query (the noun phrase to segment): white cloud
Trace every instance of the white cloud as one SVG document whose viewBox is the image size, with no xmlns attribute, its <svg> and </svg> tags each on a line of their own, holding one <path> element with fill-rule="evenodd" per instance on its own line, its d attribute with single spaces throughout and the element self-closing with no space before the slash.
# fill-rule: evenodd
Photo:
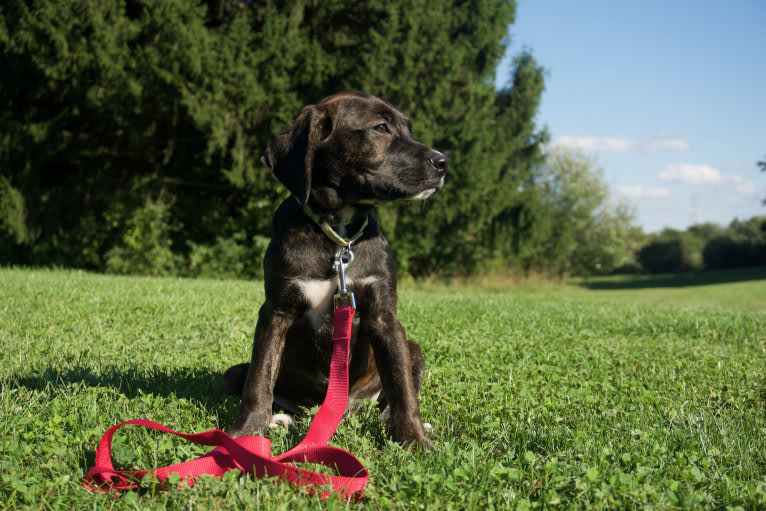
<svg viewBox="0 0 766 511">
<path fill-rule="evenodd" d="M 737 193 L 744 195 L 754 195 L 757 191 L 756 185 L 752 182 L 736 174 L 722 173 L 718 170 L 710 166 L 684 163 L 666 166 L 658 175 L 661 181 L 666 182 L 698 185 L 699 184 L 718 184 L 730 186 L 734 188 Z"/>
<path fill-rule="evenodd" d="M 580 149 L 587 151 L 601 151 L 624 152 L 632 152 L 632 143 L 629 139 L 606 137 L 578 137 L 562 136 L 553 141 L 553 145 L 559 147 L 566 147 Z"/>
<path fill-rule="evenodd" d="M 682 164 L 671 165 L 664 168 L 659 174 L 659 180 L 666 182 L 675 182 L 689 184 L 714 184 L 722 182 L 722 174 L 715 168 L 705 165 L 700 165 L 681 163 Z"/>
<path fill-rule="evenodd" d="M 635 185 L 631 186 L 623 186 L 618 189 L 619 194 L 632 199 L 639 199 L 643 198 L 652 199 L 658 199 L 667 197 L 670 194 L 666 188 L 645 188 L 640 185 Z"/>
<path fill-rule="evenodd" d="M 618 137 L 597 137 L 585 136 L 581 137 L 567 136 L 560 136 L 552 142 L 552 146 L 557 147 L 566 147 L 596 152 L 600 151 L 634 153 L 634 152 L 651 153 L 668 150 L 677 151 L 685 151 L 690 149 L 691 145 L 686 141 L 679 139 L 670 139 L 640 140 Z"/>
<path fill-rule="evenodd" d="M 653 153 L 665 150 L 686 151 L 691 149 L 691 144 L 681 139 L 668 139 L 666 140 L 659 140 L 647 142 L 643 144 L 648 152 Z"/>
<path fill-rule="evenodd" d="M 740 176 L 732 174 L 728 174 L 724 176 L 729 184 L 733 185 L 737 192 L 743 195 L 753 195 L 757 193 L 757 189 L 756 185 L 752 182 L 745 179 Z"/>
</svg>

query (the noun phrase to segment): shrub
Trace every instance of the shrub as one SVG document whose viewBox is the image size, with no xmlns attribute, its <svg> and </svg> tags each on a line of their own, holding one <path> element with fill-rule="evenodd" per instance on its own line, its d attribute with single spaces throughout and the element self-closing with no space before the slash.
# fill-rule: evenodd
<svg viewBox="0 0 766 511">
<path fill-rule="evenodd" d="M 736 240 L 729 236 L 721 236 L 715 238 L 708 242 L 703 251 L 703 256 L 706 269 L 726 269 L 760 265 L 766 263 L 766 244 L 759 243 L 755 243 L 751 240 Z"/>
<path fill-rule="evenodd" d="M 28 230 L 25 221 L 26 213 L 24 196 L 17 190 L 13 187 L 8 179 L 4 176 L 0 175 L 0 235 L 6 235 L 19 244 L 29 243 L 35 236 Z"/>
<path fill-rule="evenodd" d="M 638 259 L 643 268 L 651 273 L 667 273 L 696 270 L 701 269 L 701 258 L 697 244 L 684 237 L 673 239 L 657 239 L 644 246 L 638 253 Z"/>
<path fill-rule="evenodd" d="M 214 245 L 197 244 L 191 241 L 187 241 L 190 251 L 188 258 L 188 266 L 184 272 L 190 276 L 213 278 L 263 278 L 262 260 L 269 242 L 268 238 L 258 235 L 253 236 L 248 243 L 245 233 L 235 233 L 231 238 L 217 237 Z"/>
<path fill-rule="evenodd" d="M 179 257 L 173 254 L 171 236 L 173 232 L 179 230 L 179 226 L 171 221 L 171 211 L 175 200 L 172 195 L 162 192 L 157 199 L 148 198 L 143 205 L 135 210 L 127 223 L 127 229 L 121 238 L 120 242 L 106 253 L 106 267 L 109 272 L 124 274 L 169 275 L 177 274 L 179 263 Z"/>
</svg>

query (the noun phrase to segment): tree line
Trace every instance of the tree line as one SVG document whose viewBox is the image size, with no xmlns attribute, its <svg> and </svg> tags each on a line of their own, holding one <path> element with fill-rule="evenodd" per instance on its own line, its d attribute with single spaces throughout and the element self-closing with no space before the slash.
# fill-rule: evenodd
<svg viewBox="0 0 766 511">
<path fill-rule="evenodd" d="M 766 265 L 766 216 L 757 216 L 744 220 L 734 219 L 727 227 L 712 223 L 695 224 L 683 231 L 667 228 L 658 233 L 648 236 L 636 254 L 636 266 L 629 266 L 623 269 L 658 273 L 681 272 L 705 270 L 715 270 Z"/>
<path fill-rule="evenodd" d="M 489 271 L 559 275 L 605 273 L 634 262 L 644 238 L 628 205 L 612 202 L 597 162 L 578 152 L 547 149 L 548 132 L 534 122 L 545 84 L 545 69 L 525 49 L 516 53 L 508 82 L 498 90 L 494 84 L 498 63 L 511 43 L 507 28 L 514 22 L 516 2 L 505 0 L 392 0 L 388 2 L 247 0 L 83 0 L 76 2 L 40 2 L 7 0 L 0 9 L 0 264 L 62 266 L 121 273 L 260 278 L 261 260 L 270 236 L 272 210 L 288 193 L 258 161 L 269 139 L 297 115 L 301 108 L 339 90 L 360 90 L 386 98 L 413 119 L 415 137 L 447 154 L 452 160 L 445 190 L 424 205 L 394 204 L 381 208 L 382 225 L 393 247 L 399 271 L 414 276 L 453 276 Z"/>
</svg>

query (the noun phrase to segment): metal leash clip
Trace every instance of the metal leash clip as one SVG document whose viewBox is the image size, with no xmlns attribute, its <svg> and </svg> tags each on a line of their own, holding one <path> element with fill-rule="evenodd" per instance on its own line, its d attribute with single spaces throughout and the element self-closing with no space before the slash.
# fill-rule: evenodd
<svg viewBox="0 0 766 511">
<path fill-rule="evenodd" d="M 354 254 L 349 245 L 342 248 L 339 253 L 338 258 L 334 266 L 334 271 L 339 275 L 339 291 L 334 296 L 334 306 L 336 309 L 342 307 L 351 307 L 356 310 L 355 298 L 353 293 L 347 290 L 346 279 L 346 273 L 351 267 L 354 261 Z M 344 256 L 348 256 L 348 260 L 344 261 Z"/>
</svg>

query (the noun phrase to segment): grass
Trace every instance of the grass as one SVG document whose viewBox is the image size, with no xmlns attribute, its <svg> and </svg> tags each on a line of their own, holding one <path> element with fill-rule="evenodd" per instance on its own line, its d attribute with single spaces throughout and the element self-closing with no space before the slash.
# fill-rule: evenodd
<svg viewBox="0 0 766 511">
<path fill-rule="evenodd" d="M 589 291 L 580 296 L 607 296 L 611 299 L 625 299 L 643 303 L 660 305 L 664 303 L 723 307 L 742 310 L 766 312 L 766 266 L 723 271 L 640 276 L 631 275 L 603 277 L 573 281 Z"/>
<path fill-rule="evenodd" d="M 424 419 L 434 426 L 432 437 L 439 451 L 428 455 L 410 452 L 386 440 L 372 408 L 343 421 L 332 442 L 359 457 L 371 473 L 366 499 L 351 505 L 302 495 L 286 484 L 271 484 L 234 472 L 222 480 L 204 479 L 190 489 L 162 491 L 150 488 L 116 497 L 89 493 L 80 486 L 101 434 L 115 422 L 145 417 L 186 433 L 228 426 L 237 410 L 238 399 L 223 395 L 219 374 L 233 363 L 247 360 L 257 311 L 263 296 L 260 283 L 247 282 L 113 277 L 77 272 L 0 269 L 0 509 L 336 509 L 345 507 L 379 509 L 632 508 L 766 508 L 766 320 L 763 279 L 680 287 L 631 287 L 611 277 L 600 288 L 549 286 L 538 292 L 446 288 L 421 291 L 410 285 L 400 293 L 399 315 L 411 338 L 422 345 L 428 367 L 420 402 Z M 115 438 L 116 465 L 122 468 L 143 468 L 181 461 L 206 451 L 166 436 L 125 428 Z M 292 430 L 271 432 L 274 453 L 292 447 L 307 429 L 305 421 Z"/>
</svg>

